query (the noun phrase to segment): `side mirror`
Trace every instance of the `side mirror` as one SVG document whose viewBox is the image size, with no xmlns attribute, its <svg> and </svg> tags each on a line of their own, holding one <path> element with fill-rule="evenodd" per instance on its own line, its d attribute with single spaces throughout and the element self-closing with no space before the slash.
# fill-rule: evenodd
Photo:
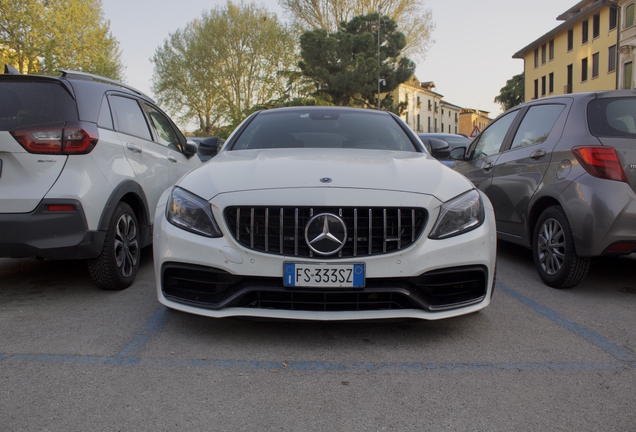
<svg viewBox="0 0 636 432">
<path fill-rule="evenodd" d="M 450 148 L 449 144 L 445 141 L 440 139 L 431 138 L 429 142 L 430 147 L 431 155 L 437 159 L 443 159 L 448 158 L 450 152 Z"/>
<path fill-rule="evenodd" d="M 183 153 L 188 157 L 193 155 L 197 153 L 198 146 L 195 142 L 188 140 L 187 139 Z"/>
<path fill-rule="evenodd" d="M 452 150 L 449 155 L 450 159 L 457 160 L 464 160 L 466 156 L 466 147 L 461 146 L 463 147 L 457 147 Z"/>
<path fill-rule="evenodd" d="M 216 136 L 202 140 L 199 144 L 198 149 L 198 153 L 202 160 L 207 160 L 213 157 L 217 154 L 218 150 L 225 141 Z"/>
</svg>

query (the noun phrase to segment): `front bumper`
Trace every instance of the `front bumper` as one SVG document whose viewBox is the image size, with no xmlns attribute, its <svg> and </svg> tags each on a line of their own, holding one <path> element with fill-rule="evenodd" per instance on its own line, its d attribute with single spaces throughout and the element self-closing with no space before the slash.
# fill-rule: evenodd
<svg viewBox="0 0 636 432">
<path fill-rule="evenodd" d="M 470 232 L 442 240 L 432 240 L 427 237 L 440 210 L 431 199 L 404 195 L 393 199 L 407 205 L 420 205 L 429 211 L 431 220 L 418 241 L 406 249 L 382 255 L 354 258 L 328 259 L 329 263 L 344 263 L 365 262 L 366 283 L 364 288 L 291 288 L 283 286 L 283 262 L 321 262 L 320 258 L 311 259 L 265 253 L 244 248 L 228 232 L 223 222 L 223 209 L 229 204 L 219 197 L 213 206 L 214 215 L 224 235 L 220 238 L 207 238 L 183 230 L 169 223 L 164 216 L 168 190 L 161 199 L 155 215 L 154 260 L 158 300 L 172 309 L 210 317 L 229 317 L 233 316 L 312 320 L 358 320 L 396 318 L 439 319 L 467 314 L 483 309 L 489 304 L 493 290 L 496 255 L 496 232 L 494 214 L 489 201 L 484 197 L 486 217 L 484 224 Z M 241 198 L 243 202 L 273 199 L 260 194 Z M 346 197 L 346 205 L 359 205 L 354 198 Z M 368 197 L 357 197 L 362 203 L 371 202 Z"/>
<path fill-rule="evenodd" d="M 44 199 L 33 212 L 20 214 L 0 214 L 0 257 L 18 258 L 25 257 L 37 257 L 54 260 L 63 259 L 84 259 L 97 257 L 101 251 L 105 237 L 105 232 L 88 230 L 86 220 L 82 206 L 77 200 L 63 199 L 50 200 Z M 74 211 L 48 211 L 48 204 L 64 204 L 74 206 Z"/>
</svg>

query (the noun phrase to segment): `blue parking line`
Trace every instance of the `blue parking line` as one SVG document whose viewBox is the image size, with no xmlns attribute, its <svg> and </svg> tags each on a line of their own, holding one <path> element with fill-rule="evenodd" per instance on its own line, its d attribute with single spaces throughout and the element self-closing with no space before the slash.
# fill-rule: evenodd
<svg viewBox="0 0 636 432">
<path fill-rule="evenodd" d="M 610 341 L 601 335 L 578 324 L 566 318 L 554 310 L 542 305 L 501 283 L 497 282 L 496 288 L 511 296 L 536 312 L 540 314 L 562 327 L 568 330 L 595 346 L 601 349 L 613 357 L 622 362 L 627 363 L 631 368 L 636 367 L 636 359 L 633 354 L 623 347 Z"/>
<path fill-rule="evenodd" d="M 502 283 L 496 282 L 497 289 L 517 300 L 524 305 L 612 356 L 617 362 L 477 362 L 455 363 L 426 363 L 414 362 L 392 363 L 383 362 L 377 363 L 288 362 L 278 361 L 163 358 L 145 358 L 141 356 L 151 339 L 164 329 L 170 318 L 171 311 L 163 306 L 156 311 L 131 338 L 114 357 L 96 356 L 42 354 L 12 354 L 0 353 L 0 362 L 91 365 L 130 366 L 134 365 L 180 367 L 195 367 L 244 370 L 267 370 L 275 372 L 291 371 L 310 372 L 318 371 L 355 372 L 363 371 L 404 372 L 460 372 L 545 371 L 593 371 L 624 370 L 636 367 L 636 359 L 630 351 L 595 332 L 569 320 L 554 310 L 538 303 Z"/>
<path fill-rule="evenodd" d="M 371 363 L 294 362 L 246 360 L 210 360 L 159 358 L 128 358 L 89 356 L 37 354 L 15 354 L 5 356 L 4 360 L 9 362 L 55 364 L 129 366 L 148 366 L 202 368 L 210 368 L 230 370 L 283 372 L 288 371 L 313 372 L 453 372 L 467 372 L 546 371 L 595 371 L 624 370 L 628 369 L 625 364 L 618 362 L 479 362 L 457 363 L 426 363 L 414 362 L 392 363 L 385 362 Z"/>
<path fill-rule="evenodd" d="M 135 333 L 132 337 L 123 347 L 120 352 L 116 354 L 116 358 L 136 358 L 141 354 L 152 337 L 153 337 L 161 331 L 168 322 L 170 313 L 169 309 L 162 307 L 146 321 L 140 330 Z"/>
</svg>

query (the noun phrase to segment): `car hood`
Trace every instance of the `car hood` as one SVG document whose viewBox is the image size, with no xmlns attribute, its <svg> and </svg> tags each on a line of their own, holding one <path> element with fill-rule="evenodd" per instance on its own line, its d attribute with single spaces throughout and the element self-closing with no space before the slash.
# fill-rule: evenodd
<svg viewBox="0 0 636 432">
<path fill-rule="evenodd" d="M 279 149 L 224 151 L 200 167 L 192 171 L 178 182 L 179 186 L 209 201 L 219 193 L 274 189 L 305 188 L 347 188 L 400 191 L 431 195 L 444 202 L 472 188 L 472 184 L 460 174 L 451 170 L 426 154 L 422 153 L 351 149 L 304 149 Z"/>
</svg>

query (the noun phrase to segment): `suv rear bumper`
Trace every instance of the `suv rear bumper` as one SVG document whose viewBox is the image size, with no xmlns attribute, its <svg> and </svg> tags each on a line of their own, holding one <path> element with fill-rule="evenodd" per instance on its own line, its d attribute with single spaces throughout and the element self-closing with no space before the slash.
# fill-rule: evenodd
<svg viewBox="0 0 636 432">
<path fill-rule="evenodd" d="M 44 199 L 33 212 L 17 214 L 0 214 L 0 257 L 18 258 L 23 257 L 38 257 L 55 260 L 60 259 L 85 259 L 98 257 L 102 249 L 106 233 L 101 231 L 89 231 L 83 209 L 79 201 L 67 199 Z M 72 205 L 75 210 L 63 211 L 49 211 L 49 204 L 64 205 Z"/>
</svg>

